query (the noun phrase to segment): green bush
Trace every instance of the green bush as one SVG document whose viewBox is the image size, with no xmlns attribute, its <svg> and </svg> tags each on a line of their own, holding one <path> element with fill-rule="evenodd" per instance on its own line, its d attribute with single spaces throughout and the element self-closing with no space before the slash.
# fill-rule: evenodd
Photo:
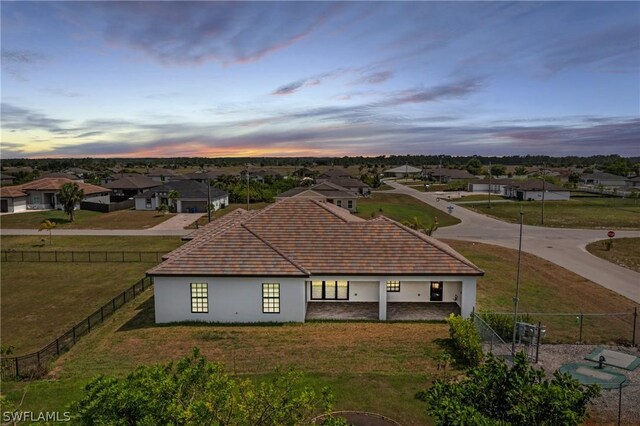
<svg viewBox="0 0 640 426">
<path fill-rule="evenodd" d="M 513 316 L 511 315 L 488 313 L 479 313 L 478 316 L 488 325 L 505 341 L 511 341 L 513 333 Z M 519 322 L 530 322 L 529 315 L 518 315 L 517 320 Z"/>
<path fill-rule="evenodd" d="M 458 362 L 468 366 L 475 366 L 479 365 L 483 358 L 482 343 L 481 339 L 472 321 L 452 314 L 447 319 L 450 336 L 453 342 L 456 358 Z"/>
</svg>

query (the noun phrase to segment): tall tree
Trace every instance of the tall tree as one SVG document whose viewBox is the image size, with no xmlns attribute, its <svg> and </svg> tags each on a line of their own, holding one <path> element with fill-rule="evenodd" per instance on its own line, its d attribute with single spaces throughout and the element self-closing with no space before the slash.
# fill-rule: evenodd
<svg viewBox="0 0 640 426">
<path fill-rule="evenodd" d="M 76 205 L 80 203 L 84 197 L 84 192 L 77 183 L 73 183 L 65 183 L 61 188 L 58 194 L 58 198 L 61 202 L 63 206 L 65 213 L 69 216 L 69 220 L 73 222 L 75 218 L 75 211 Z"/>
<path fill-rule="evenodd" d="M 177 201 L 180 197 L 179 191 L 173 190 L 168 193 L 168 197 L 171 203 L 170 208 L 172 212 L 177 212 Z"/>
</svg>

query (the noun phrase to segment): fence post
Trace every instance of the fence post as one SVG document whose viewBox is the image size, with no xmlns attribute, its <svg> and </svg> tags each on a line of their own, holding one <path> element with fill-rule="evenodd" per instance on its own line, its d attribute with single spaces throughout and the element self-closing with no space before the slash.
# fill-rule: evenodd
<svg viewBox="0 0 640 426">
<path fill-rule="evenodd" d="M 622 387 L 623 383 L 620 383 L 619 386 L 619 399 L 618 418 L 617 425 L 620 426 L 621 424 L 621 415 L 622 397 Z"/>
<path fill-rule="evenodd" d="M 58 262 L 58 251 L 56 251 L 58 250 L 54 251 L 54 256 L 55 254 L 54 258 L 56 263 Z"/>
<path fill-rule="evenodd" d="M 21 259 L 23 263 L 24 261 L 24 251 L 21 251 Z"/>
<path fill-rule="evenodd" d="M 125 259 L 124 252 L 123 250 L 122 252 L 122 262 L 124 263 L 125 260 L 123 259 Z"/>
<path fill-rule="evenodd" d="M 40 359 L 40 352 L 38 352 L 40 351 L 36 352 L 37 362 L 38 367 L 40 367 L 41 364 Z"/>
<path fill-rule="evenodd" d="M 538 324 L 537 334 L 536 347 L 535 363 L 537 364 L 538 363 L 539 355 L 539 351 L 541 335 L 541 321 L 539 321 Z"/>
<path fill-rule="evenodd" d="M 91 252 L 89 249 L 88 254 L 88 260 L 90 264 L 91 262 Z"/>
<path fill-rule="evenodd" d="M 72 251 L 71 254 L 72 252 L 72 262 L 75 262 L 74 253 L 76 252 Z"/>
<path fill-rule="evenodd" d="M 632 346 L 635 347 L 636 345 L 636 337 L 637 317 L 637 307 L 634 307 L 633 322 L 632 341 Z"/>
<path fill-rule="evenodd" d="M 56 341 L 56 355 L 58 356 L 60 355 L 59 342 L 59 338 L 57 338 Z"/>
<path fill-rule="evenodd" d="M 87 323 L 88 333 L 92 332 L 91 331 L 91 324 L 90 320 L 91 316 L 88 316 L 87 319 Z"/>
<path fill-rule="evenodd" d="M 101 316 L 101 322 L 104 322 L 104 312 L 103 308 L 105 307 L 101 306 L 100 310 Z"/>
<path fill-rule="evenodd" d="M 38 249 L 38 262 L 41 262 L 41 253 Z"/>
<path fill-rule="evenodd" d="M 582 344 L 583 338 L 583 314 L 581 311 L 580 316 L 580 323 L 579 340 L 579 344 Z"/>
<path fill-rule="evenodd" d="M 115 307 L 115 298 L 113 298 L 112 301 L 112 312 L 114 312 L 116 308 Z"/>
<path fill-rule="evenodd" d="M 142 289 L 141 291 L 143 292 L 145 288 L 144 286 L 145 280 L 145 279 L 144 277 L 141 281 L 141 285 Z"/>
<path fill-rule="evenodd" d="M 15 364 L 16 378 L 20 376 L 19 371 L 19 362 L 17 357 L 13 359 L 15 359 Z"/>
<path fill-rule="evenodd" d="M 76 333 L 75 326 L 73 326 L 72 331 L 72 335 L 73 343 L 75 346 L 76 340 Z"/>
</svg>

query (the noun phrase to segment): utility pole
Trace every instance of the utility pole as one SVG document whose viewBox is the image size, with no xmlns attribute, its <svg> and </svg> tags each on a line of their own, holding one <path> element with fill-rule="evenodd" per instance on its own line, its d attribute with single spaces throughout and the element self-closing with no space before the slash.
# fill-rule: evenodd
<svg viewBox="0 0 640 426">
<path fill-rule="evenodd" d="M 405 163 L 405 183 L 409 182 L 408 181 L 408 163 Z"/>
<path fill-rule="evenodd" d="M 546 181 L 545 177 L 546 173 L 546 166 L 547 165 L 543 164 L 542 175 L 542 203 L 541 208 L 541 225 L 544 225 L 544 211 L 545 191 L 545 187 Z"/>
<path fill-rule="evenodd" d="M 521 207 L 520 212 L 520 222 L 519 241 L 518 256 L 517 265 L 516 288 L 515 297 L 513 298 L 514 306 L 513 328 L 512 339 L 512 355 L 514 355 L 515 351 L 516 336 L 517 328 L 517 321 L 519 298 L 520 275 L 521 263 L 522 241 L 523 222 L 523 218 L 524 214 Z"/>
<path fill-rule="evenodd" d="M 492 183 L 492 164 L 490 160 L 489 165 L 489 186 L 488 205 L 489 210 L 491 207 L 491 201 Z"/>
<path fill-rule="evenodd" d="M 246 175 L 247 183 L 247 211 L 251 210 L 250 209 L 250 201 L 249 182 L 249 163 L 247 163 Z"/>
<path fill-rule="evenodd" d="M 207 180 L 207 198 L 208 202 L 207 206 L 208 220 L 209 224 L 211 221 L 211 190 L 210 192 L 211 184 L 211 180 L 209 177 Z"/>
</svg>

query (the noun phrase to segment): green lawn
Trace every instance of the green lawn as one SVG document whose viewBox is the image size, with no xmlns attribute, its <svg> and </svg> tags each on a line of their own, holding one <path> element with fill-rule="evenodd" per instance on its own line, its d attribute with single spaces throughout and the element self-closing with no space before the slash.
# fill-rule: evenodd
<svg viewBox="0 0 640 426">
<path fill-rule="evenodd" d="M 42 220 L 49 220 L 55 222 L 58 228 L 71 229 L 143 229 L 150 228 L 174 216 L 174 214 L 159 214 L 154 211 L 121 210 L 109 213 L 103 213 L 84 210 L 80 210 L 75 213 L 75 222 L 70 222 L 67 215 L 61 211 L 54 210 L 50 211 L 41 211 L 4 215 L 0 217 L 0 227 L 6 229 L 38 229 Z"/>
<path fill-rule="evenodd" d="M 640 203 L 633 200 L 618 198 L 590 198 L 580 198 L 567 201 L 545 201 L 544 206 L 544 226 L 567 228 L 627 229 L 640 229 Z M 465 207 L 501 220 L 518 223 L 520 208 L 524 213 L 524 224 L 541 226 L 541 213 L 542 203 L 538 201 L 522 201 L 507 203 L 497 203 L 488 208 L 487 203 L 465 205 Z"/>
<path fill-rule="evenodd" d="M 357 204 L 357 216 L 367 219 L 371 219 L 375 215 L 384 215 L 399 222 L 412 221 L 414 217 L 418 217 L 425 224 L 432 223 L 433 218 L 437 216 L 441 227 L 457 224 L 460 220 L 440 210 L 434 208 L 408 195 L 398 194 L 374 193 L 370 197 L 358 199 Z"/>
<path fill-rule="evenodd" d="M 461 202 L 474 201 L 488 201 L 489 197 L 488 194 L 475 194 L 473 195 L 467 195 L 453 201 L 454 202 L 458 202 L 463 201 Z M 491 195 L 491 200 L 505 200 L 506 198 L 500 195 L 494 194 Z"/>
<path fill-rule="evenodd" d="M 591 243 L 586 246 L 587 252 L 623 267 L 640 272 L 640 238 L 617 238 L 612 240 L 611 250 L 607 250 L 606 244 L 609 240 L 602 240 Z"/>
<path fill-rule="evenodd" d="M 0 249 L 5 250 L 65 250 L 69 251 L 74 250 L 81 251 L 85 250 L 102 251 L 153 251 L 168 252 L 182 244 L 180 237 L 157 237 L 137 236 L 133 237 L 125 236 L 62 236 L 54 235 L 51 239 L 50 243 L 48 232 L 42 230 L 41 235 L 25 236 L 0 236 Z"/>
<path fill-rule="evenodd" d="M 154 263 L 51 263 L 23 262 L 2 262 L 0 270 L 1 285 L 0 290 L 0 306 L 2 313 L 1 331 L 3 345 L 13 345 L 15 353 L 19 355 L 39 349 L 57 336 L 143 277 L 146 270 L 152 267 Z M 83 236 L 57 236 L 53 238 L 54 245 L 49 247 L 48 240 L 43 247 L 39 236 L 1 236 L 2 249 L 31 250 L 91 250 L 120 251 L 125 247 L 130 250 L 159 251 L 165 253 L 179 246 L 183 242 L 177 237 L 105 237 Z"/>
<path fill-rule="evenodd" d="M 632 312 L 638 305 L 624 297 L 552 263 L 531 254 L 522 253 L 522 261 L 519 311 L 524 313 L 529 312 L 595 313 L 612 312 Z M 477 291 L 477 308 L 482 311 L 503 312 L 512 312 L 516 279 L 517 251 L 497 246 L 463 241 L 447 240 L 446 242 L 485 271 L 485 276 L 479 279 Z M 632 331 L 632 316 L 622 317 L 592 317 L 585 320 L 583 326 L 583 337 L 586 342 L 601 343 L 613 342 L 617 339 L 631 340 Z M 574 316 L 532 317 L 532 321 L 541 321 L 547 325 L 547 342 L 572 343 L 579 341 L 579 323 Z"/>
</svg>

